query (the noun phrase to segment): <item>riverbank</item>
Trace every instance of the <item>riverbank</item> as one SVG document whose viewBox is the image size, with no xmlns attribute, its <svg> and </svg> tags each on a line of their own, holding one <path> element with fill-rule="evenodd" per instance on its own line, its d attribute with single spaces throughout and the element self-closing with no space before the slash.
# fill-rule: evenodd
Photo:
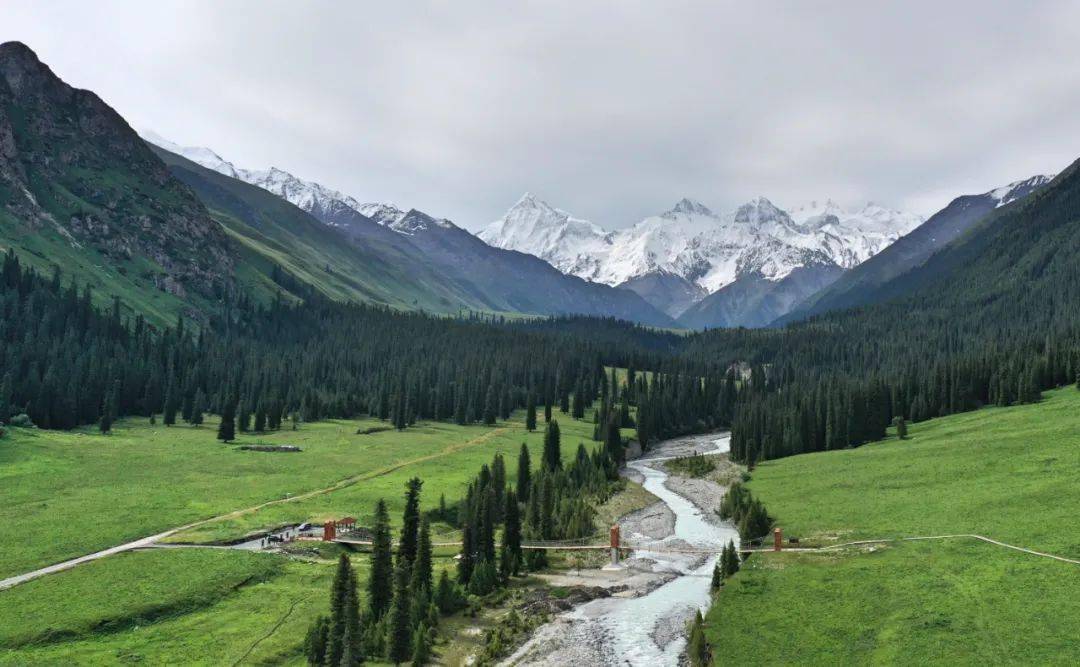
<svg viewBox="0 0 1080 667">
<path fill-rule="evenodd" d="M 511 665 L 622 664 L 676 665 L 685 645 L 685 625 L 696 609 L 707 609 L 712 556 L 670 553 L 664 549 L 681 547 L 718 548 L 733 536 L 734 528 L 721 521 L 714 511 L 726 489 L 712 479 L 697 479 L 672 475 L 664 469 L 664 461 L 694 453 L 711 453 L 726 461 L 727 435 L 713 434 L 677 438 L 658 444 L 644 457 L 628 463 L 622 475 L 641 484 L 661 501 L 623 517 L 619 522 L 622 539 L 646 546 L 631 553 L 615 568 L 566 571 L 542 576 L 553 586 L 597 586 L 614 589 L 611 595 L 588 603 L 564 613 L 537 629 L 529 640 L 501 664 Z"/>
</svg>

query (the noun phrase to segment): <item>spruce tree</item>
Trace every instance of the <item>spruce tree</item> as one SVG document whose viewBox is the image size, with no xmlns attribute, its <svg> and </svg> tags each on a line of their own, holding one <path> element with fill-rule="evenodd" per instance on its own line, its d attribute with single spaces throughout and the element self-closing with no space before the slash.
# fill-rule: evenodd
<svg viewBox="0 0 1080 667">
<path fill-rule="evenodd" d="M 412 640 L 410 623 L 409 570 L 407 563 L 399 561 L 395 569 L 393 577 L 393 599 L 388 615 L 387 656 L 390 661 L 396 664 L 404 663 L 409 660 L 411 656 Z"/>
<path fill-rule="evenodd" d="M 348 623 L 348 609 L 350 602 L 349 588 L 355 586 L 350 560 L 347 554 L 340 555 L 331 590 L 329 632 L 328 646 L 326 651 L 328 664 L 337 665 L 341 663 L 342 656 L 345 652 L 346 630 Z"/>
<path fill-rule="evenodd" d="M 304 641 L 304 653 L 309 665 L 319 667 L 326 663 L 330 624 L 327 616 L 319 615 L 309 628 Z"/>
<path fill-rule="evenodd" d="M 393 561 L 389 518 L 385 501 L 381 499 L 377 502 L 374 516 L 371 561 L 371 565 L 368 583 L 368 602 L 371 615 L 376 620 L 380 619 L 389 609 L 392 597 Z"/>
<path fill-rule="evenodd" d="M 188 421 L 193 426 L 197 427 L 202 425 L 204 420 L 204 414 L 206 402 L 206 398 L 201 388 L 196 391 L 192 402 L 191 415 Z"/>
<path fill-rule="evenodd" d="M 114 382 L 107 395 L 102 410 L 99 425 L 101 433 L 106 434 L 111 432 L 112 425 L 116 417 L 117 407 L 117 395 L 119 391 L 119 381 Z"/>
<path fill-rule="evenodd" d="M 489 384 L 485 397 L 482 419 L 484 424 L 490 426 L 496 424 L 497 407 L 496 389 L 494 384 Z"/>
<path fill-rule="evenodd" d="M 433 583 L 432 545 L 430 531 L 430 523 L 427 516 L 423 516 L 420 523 L 416 557 L 412 566 L 412 577 L 411 586 L 415 597 L 421 590 L 430 593 Z"/>
<path fill-rule="evenodd" d="M 545 433 L 543 445 L 543 461 L 544 467 L 548 470 L 555 470 L 561 468 L 562 464 L 561 459 L 561 453 L 560 432 L 557 420 L 552 420 L 548 425 Z"/>
<path fill-rule="evenodd" d="M 414 667 L 421 667 L 427 664 L 430 658 L 430 652 L 428 642 L 428 632 L 426 624 L 421 623 L 414 633 L 414 640 L 412 650 L 412 658 L 411 665 Z"/>
<path fill-rule="evenodd" d="M 537 425 L 537 414 L 535 394 L 530 392 L 527 399 L 526 414 L 526 429 L 531 432 L 535 430 Z"/>
<path fill-rule="evenodd" d="M 502 538 L 502 546 L 506 553 L 509 560 L 509 574 L 516 576 L 519 572 L 522 559 L 521 536 L 521 521 L 519 504 L 514 493 L 507 493 L 505 499 L 505 523 Z"/>
<path fill-rule="evenodd" d="M 420 512 L 419 507 L 421 490 L 423 483 L 419 477 L 413 477 L 406 482 L 405 507 L 403 513 L 401 537 L 399 542 L 398 555 L 399 561 L 403 560 L 411 567 L 417 553 L 418 533 L 420 522 Z"/>
<path fill-rule="evenodd" d="M 227 400 L 224 407 L 217 434 L 217 439 L 227 443 L 235 439 L 235 402 L 232 400 Z"/>
<path fill-rule="evenodd" d="M 518 501 L 523 503 L 527 501 L 529 497 L 531 484 L 531 463 L 529 451 L 527 445 L 523 441 L 519 453 L 517 471 L 517 497 Z"/>
<path fill-rule="evenodd" d="M 266 409 L 264 404 L 261 401 L 256 408 L 254 416 L 254 422 L 253 427 L 255 432 L 263 433 L 266 429 Z"/>
<path fill-rule="evenodd" d="M 726 545 L 722 551 L 721 558 L 714 564 L 710 584 L 710 590 L 715 593 L 720 588 L 722 581 L 722 570 L 721 563 L 725 562 L 727 557 Z"/>
<path fill-rule="evenodd" d="M 691 624 L 687 649 L 687 654 L 692 667 L 708 667 L 711 663 L 711 655 L 709 647 L 704 634 L 704 624 L 700 610 L 696 610 L 694 619 Z"/>
</svg>

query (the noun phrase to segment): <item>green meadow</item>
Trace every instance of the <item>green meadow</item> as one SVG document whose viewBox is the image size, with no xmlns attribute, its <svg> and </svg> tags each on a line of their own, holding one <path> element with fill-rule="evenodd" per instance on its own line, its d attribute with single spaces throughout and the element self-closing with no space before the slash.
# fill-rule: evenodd
<svg viewBox="0 0 1080 667">
<path fill-rule="evenodd" d="M 1076 664 L 1080 656 L 1080 567 L 963 538 L 918 542 L 901 542 L 816 553 L 755 554 L 719 594 L 707 618 L 707 633 L 719 661 L 816 664 L 900 663 L 905 664 Z M 974 533 L 1024 547 L 1080 559 L 1080 483 L 1080 392 L 1071 387 L 1049 392 L 1039 404 L 982 410 L 912 425 L 907 439 L 890 438 L 855 449 L 811 454 L 764 463 L 756 468 L 749 486 L 788 536 L 798 536 L 802 546 L 881 538 Z"/>
<path fill-rule="evenodd" d="M 353 515 L 365 522 L 378 498 L 387 499 L 395 523 L 403 506 L 404 482 L 415 474 L 424 480 L 423 509 L 435 508 L 442 493 L 451 504 L 463 496 L 466 483 L 499 451 L 506 457 L 509 480 L 515 479 L 518 450 L 524 441 L 538 462 L 543 432 L 526 432 L 522 413 L 492 427 L 423 423 L 398 433 L 377 420 L 326 421 L 272 433 L 241 435 L 235 444 L 217 442 L 215 418 L 200 427 L 151 425 L 145 420 L 121 420 L 109 436 L 87 429 L 69 433 L 13 428 L 0 446 L 0 515 L 9 535 L 19 535 L 0 554 L 4 577 L 210 517 L 227 516 L 180 533 L 176 541 L 228 540 L 285 523 Z M 0 664 L 219 664 L 254 663 L 302 664 L 301 645 L 307 626 L 326 609 L 334 560 L 343 548 L 323 543 L 298 543 L 285 555 L 179 546 L 122 553 L 0 591 Z M 485 613 L 480 619 L 452 617 L 436 651 L 467 652 L 465 627 L 489 627 L 498 616 Z M 626 490 L 598 508 L 598 525 L 655 500 L 638 486 L 629 483 Z M 561 426 L 564 457 L 570 457 L 580 441 L 593 447 L 591 418 L 580 422 L 555 412 Z M 297 444 L 300 453 L 240 451 L 239 444 Z M 436 549 L 436 567 L 453 568 L 453 549 Z M 364 580 L 368 556 L 360 552 L 351 558 Z"/>
<path fill-rule="evenodd" d="M 202 427 L 150 425 L 146 420 L 120 420 L 108 436 L 91 429 L 66 432 L 11 428 L 0 449 L 0 522 L 9 538 L 0 554 L 0 577 L 5 577 L 196 522 L 235 512 L 239 514 L 180 533 L 176 541 L 228 540 L 286 523 L 350 516 L 369 517 L 377 498 L 386 498 L 393 516 L 402 509 L 405 480 L 415 475 L 424 479 L 424 508 L 434 507 L 443 493 L 450 504 L 464 494 L 464 486 L 497 451 L 505 455 L 509 480 L 515 479 L 518 449 L 526 441 L 536 462 L 542 442 L 542 431 L 527 432 L 521 413 L 493 427 L 424 423 L 400 432 L 390 429 L 362 435 L 356 432 L 387 427 L 377 420 L 330 421 L 301 425 L 299 429 L 260 434 L 240 434 L 236 442 L 226 445 L 216 440 L 216 418 L 210 417 Z M 592 420 L 578 422 L 555 412 L 561 426 L 564 456 L 571 456 L 579 441 L 591 447 Z M 297 453 L 241 451 L 240 444 L 298 445 L 303 451 Z M 254 511 L 245 511 L 266 503 L 276 503 Z"/>
</svg>

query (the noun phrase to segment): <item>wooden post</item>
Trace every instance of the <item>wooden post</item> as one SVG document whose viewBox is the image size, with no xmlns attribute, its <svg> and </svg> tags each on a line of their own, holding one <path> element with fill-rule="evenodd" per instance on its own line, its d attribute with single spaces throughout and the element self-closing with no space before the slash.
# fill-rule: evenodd
<svg viewBox="0 0 1080 667">
<path fill-rule="evenodd" d="M 323 541 L 334 541 L 336 538 L 336 525 L 334 521 L 326 521 L 324 525 Z"/>
<path fill-rule="evenodd" d="M 781 551 L 782 547 L 782 530 L 778 527 L 774 529 L 774 551 L 777 552 Z"/>
<path fill-rule="evenodd" d="M 620 542 L 620 528 L 618 524 L 615 524 L 611 526 L 609 533 L 611 554 L 611 565 L 618 565 Z"/>
</svg>

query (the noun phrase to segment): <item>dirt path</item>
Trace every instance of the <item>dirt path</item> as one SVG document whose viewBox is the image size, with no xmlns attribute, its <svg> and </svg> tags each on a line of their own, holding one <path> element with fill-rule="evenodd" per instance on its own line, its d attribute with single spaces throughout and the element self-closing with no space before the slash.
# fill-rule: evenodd
<svg viewBox="0 0 1080 667">
<path fill-rule="evenodd" d="M 158 542 L 179 533 L 215 522 L 243 516 L 271 506 L 299 501 L 340 490 L 364 481 L 390 474 L 404 467 L 430 461 L 482 444 L 506 431 L 506 426 L 488 431 L 471 440 L 449 446 L 435 453 L 400 462 L 380 469 L 342 479 L 332 485 L 286 498 L 277 499 L 193 522 L 159 533 L 35 570 L 0 580 L 0 591 L 36 578 L 70 569 L 82 564 L 127 551 L 149 547 Z"/>
</svg>

